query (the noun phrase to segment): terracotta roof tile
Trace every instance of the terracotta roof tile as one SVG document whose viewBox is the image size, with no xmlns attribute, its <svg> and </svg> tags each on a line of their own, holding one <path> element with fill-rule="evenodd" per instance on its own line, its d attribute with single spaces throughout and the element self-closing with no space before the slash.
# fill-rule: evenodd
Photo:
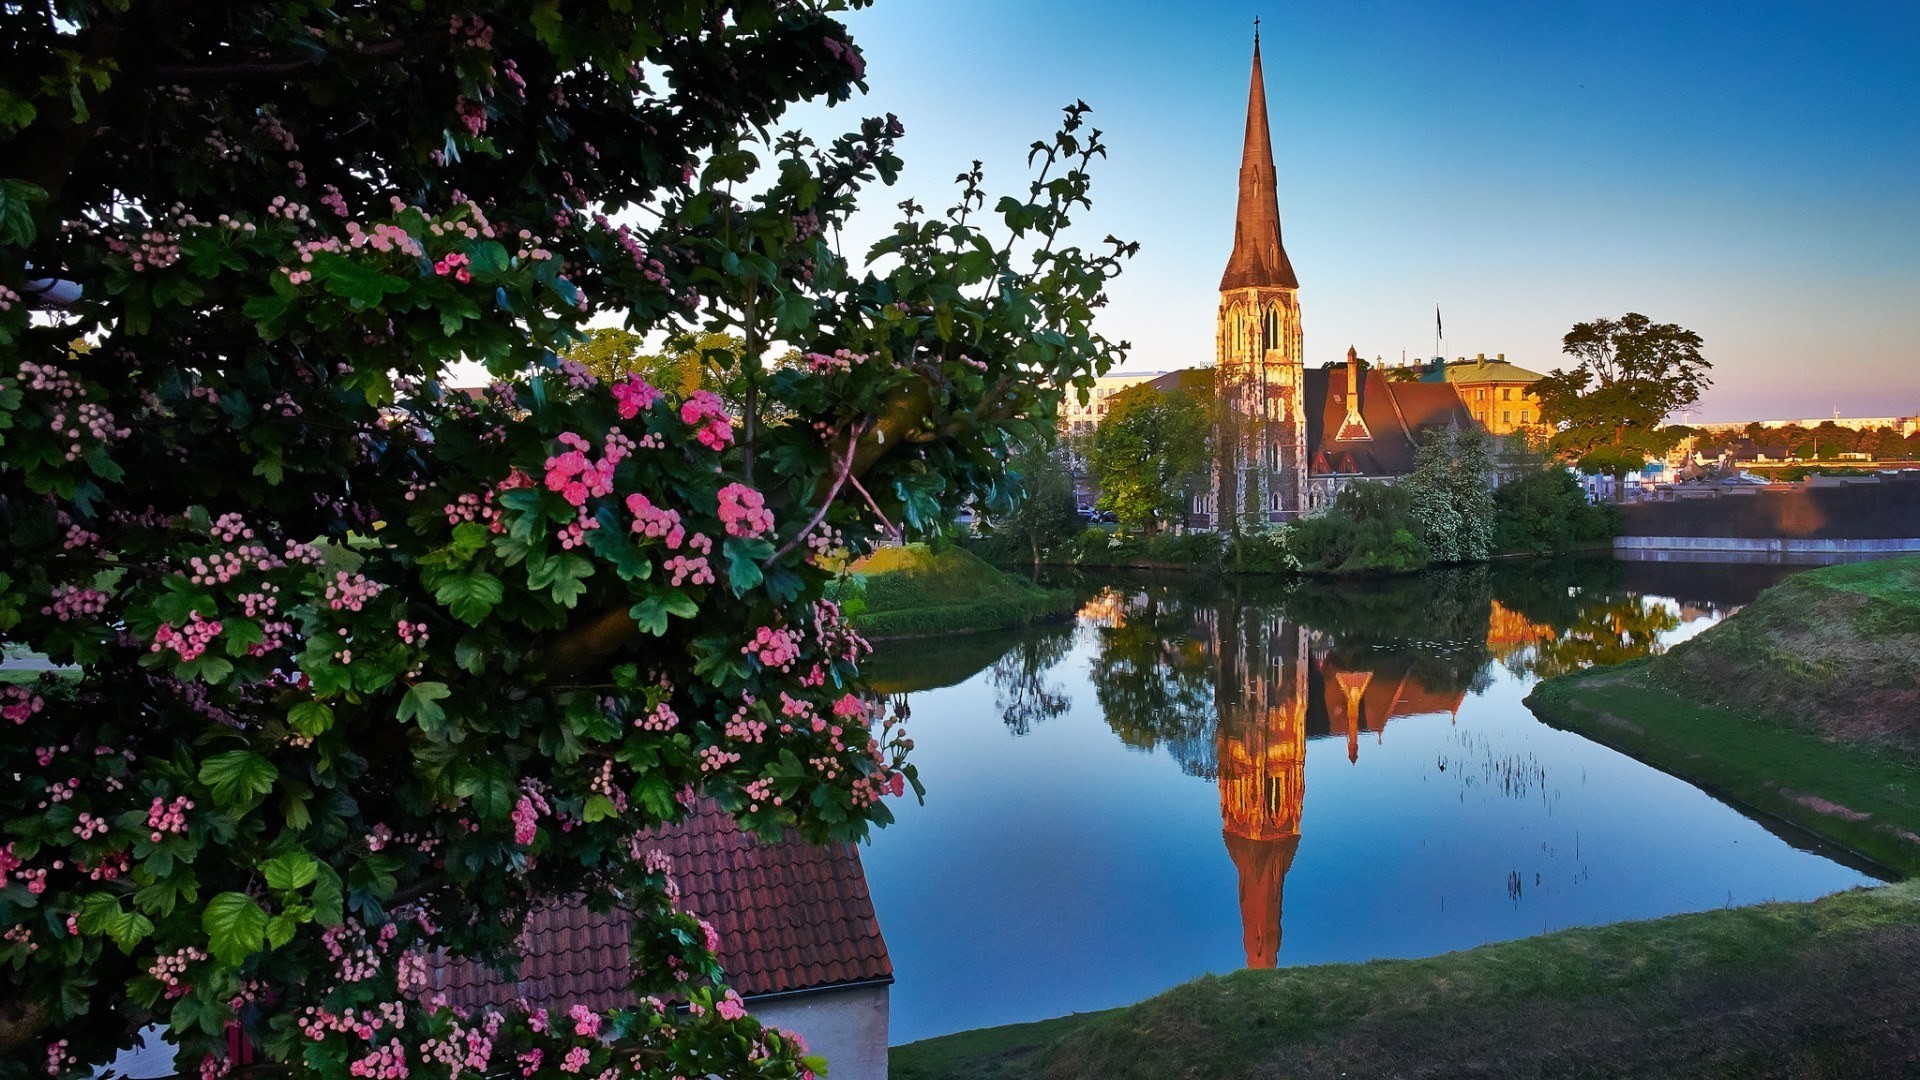
<svg viewBox="0 0 1920 1080">
<path fill-rule="evenodd" d="M 721 939 L 720 957 L 731 987 L 749 997 L 893 978 L 891 961 L 875 915 L 857 849 L 845 842 L 816 847 L 792 837 L 765 845 L 712 804 L 704 802 L 684 823 L 660 833 L 650 845 L 673 859 L 673 876 L 681 891 L 681 907 L 711 923 Z M 523 956 L 519 980 L 510 980 L 469 961 L 443 961 L 431 971 L 429 990 L 444 992 L 453 1004 L 468 1006 L 505 1004 L 520 996 L 534 1005 L 556 1010 L 577 1003 L 600 1009 L 630 1004 L 627 937 L 629 918 L 624 912 L 592 913 L 576 900 L 533 911 L 523 932 Z"/>
</svg>

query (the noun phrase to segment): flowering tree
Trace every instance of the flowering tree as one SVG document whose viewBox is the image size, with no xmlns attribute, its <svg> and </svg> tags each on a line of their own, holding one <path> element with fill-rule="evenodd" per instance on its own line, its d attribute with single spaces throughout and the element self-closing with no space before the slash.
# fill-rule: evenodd
<svg viewBox="0 0 1920 1080">
<path fill-rule="evenodd" d="M 865 0 L 663 0 L 659 3 L 318 0 L 180 8 L 135 0 L 0 5 L 0 636 L 64 667 L 0 694 L 0 1072 L 79 1077 L 154 1024 L 204 1078 L 232 1069 L 230 1041 L 299 1076 L 796 1076 L 809 1066 L 794 1038 L 758 1026 L 719 985 L 712 934 L 682 910 L 645 836 L 703 793 L 756 830 L 859 838 L 914 777 L 856 673 L 865 646 L 824 599 L 821 553 L 935 525 L 959 500 L 1002 501 L 1007 448 L 1050 430 L 1058 387 L 1087 384 L 1117 356 L 1090 322 L 1129 247 L 1064 242 L 1102 144 L 1076 104 L 1054 139 L 1034 145 L 1039 178 L 996 205 L 990 237 L 977 167 L 944 221 L 910 206 L 868 270 L 846 262 L 832 240 L 863 185 L 894 178 L 899 124 L 880 118 L 827 145 L 767 133 L 792 101 L 848 97 L 864 64 L 834 13 Z M 565 897 L 633 910 L 635 990 L 691 1003 L 557 1017 L 522 1008 L 471 1014 L 439 1003 L 424 985 L 433 955 L 507 964 L 530 907 Z M 734 333 L 739 416 L 707 390 L 676 399 L 635 376 L 608 383 L 557 357 L 609 313 L 638 333 Z M 450 363 L 480 360 L 496 381 L 478 397 L 443 388 Z M 762 358 L 792 346 L 804 362 L 775 368 Z"/>
</svg>

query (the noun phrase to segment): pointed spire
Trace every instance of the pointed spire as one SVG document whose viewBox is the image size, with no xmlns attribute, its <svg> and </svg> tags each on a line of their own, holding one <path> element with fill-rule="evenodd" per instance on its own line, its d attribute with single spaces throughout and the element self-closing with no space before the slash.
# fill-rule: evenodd
<svg viewBox="0 0 1920 1080">
<path fill-rule="evenodd" d="M 1265 94 L 1258 26 L 1256 22 L 1247 122 L 1240 175 L 1234 248 L 1220 286 L 1223 290 L 1252 287 L 1298 288 L 1298 282 L 1282 243 L 1275 174 Z"/>
</svg>

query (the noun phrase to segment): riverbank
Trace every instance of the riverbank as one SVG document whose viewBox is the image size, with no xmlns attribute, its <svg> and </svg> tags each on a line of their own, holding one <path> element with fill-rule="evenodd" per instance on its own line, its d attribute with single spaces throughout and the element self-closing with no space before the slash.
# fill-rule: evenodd
<svg viewBox="0 0 1920 1080">
<path fill-rule="evenodd" d="M 1920 558 L 1902 558 L 1813 569 L 1781 581 L 1725 622 L 1659 656 L 1549 680 L 1537 686 L 1525 702 L 1545 721 L 1603 743 L 1746 806 L 1817 834 L 1903 876 L 1920 875 Z"/>
<path fill-rule="evenodd" d="M 935 553 L 923 544 L 879 549 L 852 567 L 860 583 L 836 588 L 831 596 L 842 603 L 854 628 L 873 640 L 915 637 L 1011 627 L 1068 615 L 1074 608 L 1069 591 L 1044 589 L 998 569 L 968 551 L 952 547 Z"/>
<path fill-rule="evenodd" d="M 889 1073 L 893 1080 L 1125 1080 L 1176 1076 L 1186 1078 L 1513 1075 L 1831 1077 L 1904 1074 L 1920 1053 L 1920 884 L 1851 891 L 1808 904 L 1773 904 L 1562 932 L 1421 960 L 1244 972 L 1200 979 L 1126 1009 L 959 1034 L 893 1048 Z"/>
</svg>

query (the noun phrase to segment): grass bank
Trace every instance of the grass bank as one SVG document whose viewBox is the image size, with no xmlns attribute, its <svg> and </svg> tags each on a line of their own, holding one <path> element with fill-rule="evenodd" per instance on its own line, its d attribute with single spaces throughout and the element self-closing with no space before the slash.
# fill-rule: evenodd
<svg viewBox="0 0 1920 1080">
<path fill-rule="evenodd" d="M 1074 606 L 1069 592 L 1043 589 L 993 567 L 968 551 L 952 548 L 935 552 L 921 544 L 878 550 L 852 567 L 859 581 L 836 591 L 855 627 L 868 637 L 877 639 L 922 636 L 1014 626 L 1068 614 Z"/>
<path fill-rule="evenodd" d="M 889 1075 L 895 1080 L 1101 1080 L 1369 1076 L 1636 1076 L 1847 1077 L 1906 1074 L 1920 1052 L 1920 883 L 1854 891 L 1807 904 L 1773 904 L 1564 932 L 1427 959 L 1237 973 L 1200 979 L 1128 1008 L 1037 1024 L 970 1032 L 894 1048 Z"/>
</svg>

